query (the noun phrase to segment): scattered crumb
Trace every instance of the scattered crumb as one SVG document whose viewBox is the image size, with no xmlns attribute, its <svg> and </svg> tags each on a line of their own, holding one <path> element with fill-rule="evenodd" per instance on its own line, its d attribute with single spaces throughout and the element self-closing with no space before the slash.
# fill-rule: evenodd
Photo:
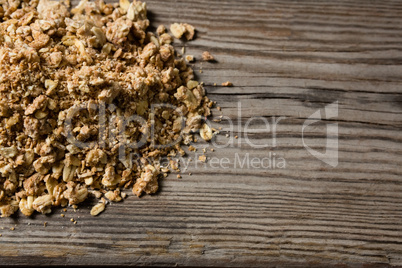
<svg viewBox="0 0 402 268">
<path fill-rule="evenodd" d="M 200 155 L 202 156 L 199 156 L 198 160 L 205 163 L 207 158 L 206 157 L 205 155 Z"/>
<path fill-rule="evenodd" d="M 217 106 L 217 110 L 220 111 L 221 111 L 221 107 L 219 106 Z"/>
<path fill-rule="evenodd" d="M 186 55 L 185 58 L 187 62 L 193 62 L 194 60 L 194 56 L 192 55 Z"/>
<path fill-rule="evenodd" d="M 221 85 L 225 87 L 231 87 L 234 85 L 230 82 L 228 81 L 221 84 Z"/>
<path fill-rule="evenodd" d="M 72 222 L 74 222 L 74 219 L 72 218 L 69 220 Z"/>
<path fill-rule="evenodd" d="M 59 216 L 64 217 L 65 217 L 65 214 L 62 214 Z"/>
<path fill-rule="evenodd" d="M 44 223 L 44 227 L 47 227 L 48 222 L 45 221 Z"/>
<path fill-rule="evenodd" d="M 15 227 L 11 227 L 10 230 L 13 231 L 15 230 Z"/>
<path fill-rule="evenodd" d="M 190 177 L 192 174 L 191 172 L 187 174 L 189 174 Z"/>
<path fill-rule="evenodd" d="M 181 178 L 183 177 L 179 174 L 178 173 L 177 178 Z"/>
<path fill-rule="evenodd" d="M 217 83 L 215 83 L 212 85 L 217 86 Z"/>
<path fill-rule="evenodd" d="M 202 59 L 205 61 L 211 61 L 215 60 L 214 56 L 212 56 L 210 52 L 206 51 L 202 53 Z"/>
<path fill-rule="evenodd" d="M 213 152 L 215 151 L 214 148 L 209 149 Z"/>
</svg>

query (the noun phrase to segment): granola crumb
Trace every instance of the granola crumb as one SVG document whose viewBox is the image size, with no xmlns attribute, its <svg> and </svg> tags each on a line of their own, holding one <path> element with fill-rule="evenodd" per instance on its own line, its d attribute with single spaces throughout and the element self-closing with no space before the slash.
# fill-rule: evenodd
<svg viewBox="0 0 402 268">
<path fill-rule="evenodd" d="M 205 50 L 202 54 L 202 59 L 205 61 L 214 61 L 215 59 L 210 52 L 206 51 Z"/>
<path fill-rule="evenodd" d="M 205 155 L 200 155 L 198 159 L 200 161 L 205 163 L 207 159 Z"/>
<path fill-rule="evenodd" d="M 221 85 L 225 87 L 231 87 L 234 85 L 229 81 L 222 83 Z"/>
<path fill-rule="evenodd" d="M 185 57 L 186 61 L 190 63 L 193 62 L 195 61 L 193 60 L 195 60 L 193 55 L 186 55 Z"/>
</svg>

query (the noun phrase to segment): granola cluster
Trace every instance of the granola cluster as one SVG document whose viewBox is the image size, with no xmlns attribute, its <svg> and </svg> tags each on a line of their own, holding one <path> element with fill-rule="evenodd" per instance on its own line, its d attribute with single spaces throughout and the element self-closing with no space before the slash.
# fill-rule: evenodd
<svg viewBox="0 0 402 268">
<path fill-rule="evenodd" d="M 43 0 L 9 0 L 0 2 L 0 209 L 2 217 L 11 215 L 19 209 L 24 215 L 29 216 L 35 211 L 48 214 L 54 206 L 75 205 L 85 200 L 90 193 L 103 200 L 91 210 L 92 215 L 98 215 L 106 206 L 102 195 L 111 201 L 119 202 L 124 196 L 120 189 L 130 187 L 136 195 L 155 193 L 158 189 L 158 177 L 167 170 L 161 170 L 157 157 L 184 154 L 181 145 L 190 143 L 193 139 L 193 133 L 201 130 L 201 137 L 209 141 L 214 133 L 202 119 L 210 114 L 212 102 L 206 97 L 204 87 L 194 80 L 193 71 L 182 58 L 177 58 L 172 44 L 173 38 L 162 25 L 155 34 L 146 30 L 149 24 L 145 2 L 122 0 L 117 4 L 107 4 L 100 0 L 93 2 L 83 0 L 72 10 L 62 2 Z M 195 28 L 188 24 L 175 24 L 170 28 L 175 36 L 193 39 Z"/>
</svg>

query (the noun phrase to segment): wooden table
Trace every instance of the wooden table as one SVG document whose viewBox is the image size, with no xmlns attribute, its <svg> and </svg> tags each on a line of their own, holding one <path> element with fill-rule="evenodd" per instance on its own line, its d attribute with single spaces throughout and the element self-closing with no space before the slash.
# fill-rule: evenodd
<svg viewBox="0 0 402 268">
<path fill-rule="evenodd" d="M 178 50 L 185 46 L 187 54 L 192 54 L 199 60 L 202 52 L 208 50 L 216 57 L 217 63 L 195 62 L 196 77 L 205 83 L 210 99 L 217 101 L 222 111 L 214 110 L 214 116 L 225 115 L 233 121 L 234 129 L 225 137 L 229 124 L 227 120 L 213 124 L 224 129 L 215 142 L 220 146 L 233 139 L 231 146 L 206 152 L 212 163 L 204 165 L 192 163 L 179 180 L 174 173 L 161 181 L 161 191 L 157 195 L 138 198 L 131 196 L 122 203 L 112 204 L 99 218 L 88 215 L 91 202 L 84 203 L 76 213 L 70 207 L 66 213 L 59 210 L 49 216 L 2 218 L 0 222 L 0 264 L 104 265 L 108 264 L 190 266 L 355 266 L 402 266 L 402 3 L 398 1 L 276 1 L 148 0 L 153 28 L 162 23 L 185 22 L 193 24 L 198 31 L 196 40 L 188 43 L 175 42 Z M 327 140 L 326 131 L 330 129 L 329 141 L 336 141 L 334 123 L 338 128 L 338 163 L 326 163 L 311 154 L 306 148 L 324 153 Z M 270 157 L 285 159 L 285 168 L 253 165 L 233 166 L 237 160 Z M 322 111 L 321 121 L 301 129 L 319 115 Z M 221 82 L 231 81 L 235 87 L 220 87 Z M 264 129 L 265 125 L 258 115 L 268 120 L 270 129 Z M 276 117 L 275 147 L 272 121 Z M 225 158 L 230 164 L 213 164 Z M 70 223 L 70 217 L 78 221 L 76 225 Z M 266 143 L 269 147 L 255 148 Z"/>
</svg>

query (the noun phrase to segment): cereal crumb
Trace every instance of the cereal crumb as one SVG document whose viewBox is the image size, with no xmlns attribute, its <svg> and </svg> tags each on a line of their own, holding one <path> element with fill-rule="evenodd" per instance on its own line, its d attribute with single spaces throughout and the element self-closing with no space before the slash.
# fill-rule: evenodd
<svg viewBox="0 0 402 268">
<path fill-rule="evenodd" d="M 229 81 L 222 83 L 221 85 L 225 87 L 231 87 L 234 85 Z"/>
<path fill-rule="evenodd" d="M 205 163 L 207 159 L 205 155 L 200 155 L 198 159 L 200 161 Z"/>
<path fill-rule="evenodd" d="M 185 57 L 186 61 L 190 63 L 190 62 L 194 62 L 194 56 L 192 55 L 186 55 Z"/>
<path fill-rule="evenodd" d="M 202 59 L 205 61 L 213 61 L 215 60 L 214 56 L 212 56 L 210 52 L 206 51 L 205 50 L 202 54 Z"/>
</svg>

